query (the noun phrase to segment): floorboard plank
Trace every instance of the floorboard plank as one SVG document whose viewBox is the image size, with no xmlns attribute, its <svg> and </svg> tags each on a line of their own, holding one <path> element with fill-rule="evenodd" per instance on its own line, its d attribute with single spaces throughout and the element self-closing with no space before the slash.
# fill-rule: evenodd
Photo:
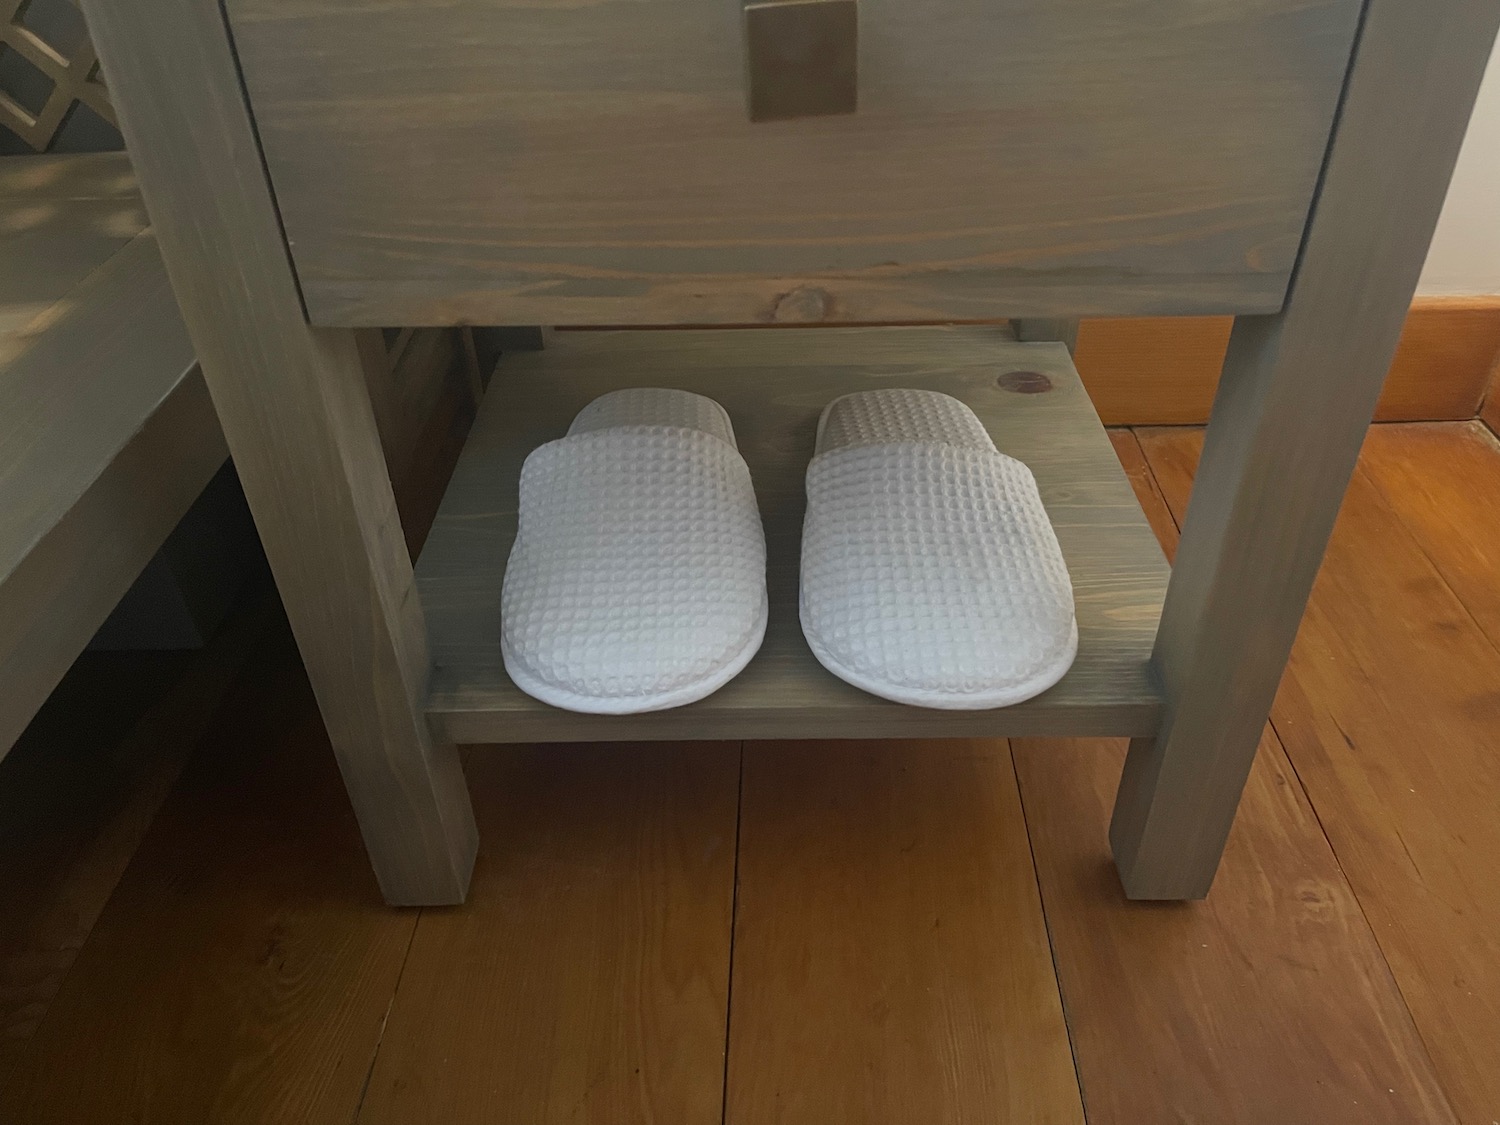
<svg viewBox="0 0 1500 1125">
<path fill-rule="evenodd" d="M 747 745 L 743 788 L 726 1121 L 731 1125 L 909 1125 L 914 1122 L 1081 1124 L 1082 1111 L 1010 759 L 1004 742 L 763 743 Z"/>
<path fill-rule="evenodd" d="M 528 1125 L 717 1125 L 721 1112 L 739 764 L 738 744 L 681 744 L 475 748 L 467 765 L 482 846 L 466 908 L 423 912 L 360 1116 L 361 1125 L 488 1125 L 513 1122 Z"/>
<path fill-rule="evenodd" d="M 1382 456 L 1377 443 L 1354 478 L 1272 714 L 1272 722 L 1381 945 L 1458 1118 L 1467 1125 L 1488 1125 L 1500 1118 L 1500 884 L 1493 875 L 1500 862 L 1500 817 L 1495 816 L 1495 794 L 1500 791 L 1500 655 L 1429 558 L 1446 554 L 1448 536 L 1420 541 L 1374 482 L 1390 475 L 1370 464 Z M 1195 433 L 1160 432 L 1142 435 L 1142 446 L 1175 513 L 1183 512 L 1200 440 Z M 1470 485 L 1479 495 L 1495 496 L 1497 484 L 1475 479 Z"/>
<path fill-rule="evenodd" d="M 254 654 L 148 833 L 0 1096 L 0 1121 L 30 1125 L 143 1122 L 159 1125 L 352 1121 L 417 918 L 414 912 L 388 909 L 381 901 L 313 699 L 284 622 L 278 622 L 262 651 Z"/>
<path fill-rule="evenodd" d="M 1170 560 L 1175 557 L 1178 529 L 1133 430 L 1118 429 L 1109 431 L 1112 444 L 1141 505 L 1148 522 Z"/>
<path fill-rule="evenodd" d="M 156 814 L 214 716 L 217 707 L 271 613 L 268 597 L 260 596 L 233 615 L 223 633 L 198 652 L 90 652 L 82 655 L 0 767 L 0 1087 L 16 1065 Z"/>
<path fill-rule="evenodd" d="M 1479 421 L 1460 423 L 1415 424 L 1373 427 L 1366 441 L 1361 468 L 1414 536 L 1422 550 L 1492 642 L 1500 646 L 1500 441 Z"/>
<path fill-rule="evenodd" d="M 1205 904 L 1146 904 L 1125 902 L 1110 860 L 1107 828 L 1125 742 L 1012 740 L 1013 750 L 1073 1042 L 1091 1125 L 1213 1121 L 1216 1125 L 1261 1125 L 1272 1122 L 1366 1125 L 1453 1121 L 1425 1051 L 1377 943 L 1277 742 L 1268 727 L 1212 894 Z M 1116 433 L 1115 447 L 1168 554 L 1175 548 L 1176 528 L 1133 434 Z"/>
</svg>

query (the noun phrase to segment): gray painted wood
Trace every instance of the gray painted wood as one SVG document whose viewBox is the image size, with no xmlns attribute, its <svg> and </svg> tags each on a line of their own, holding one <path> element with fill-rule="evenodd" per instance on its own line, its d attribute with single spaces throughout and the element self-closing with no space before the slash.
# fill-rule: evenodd
<svg viewBox="0 0 1500 1125">
<path fill-rule="evenodd" d="M 1076 350 L 1080 321 L 1076 318 L 1049 318 L 1045 319 L 1016 319 L 1012 323 L 1017 339 L 1023 342 L 1033 342 L 1054 341 L 1063 343 L 1072 355 Z"/>
<path fill-rule="evenodd" d="M 89 642 L 92 651 L 195 649 L 209 644 L 234 607 L 251 576 L 264 568 L 264 557 L 233 465 L 226 462 L 202 491 Z M 212 428 L 218 430 L 217 418 L 212 419 Z"/>
<path fill-rule="evenodd" d="M 65 516 L 194 365 L 194 352 L 172 304 L 172 295 L 152 237 L 143 234 L 69 296 L 67 312 L 46 332 L 30 338 L 19 356 L 4 366 L 0 386 L 0 557 L 0 578 L 10 573 L 43 536 Z"/>
<path fill-rule="evenodd" d="M 143 0 L 125 7 L 104 0 L 87 0 L 84 7 L 168 269 L 324 716 L 383 892 L 391 903 L 454 903 L 464 897 L 478 838 L 456 749 L 431 738 L 420 710 L 428 667 L 424 625 L 353 333 L 307 328 L 218 5 L 212 0 Z"/>
<path fill-rule="evenodd" d="M 45 205 L 65 201 L 88 200 L 120 200 L 139 204 L 138 186 L 128 156 L 123 152 L 58 155 L 29 155 L 0 158 L 0 204 Z"/>
<path fill-rule="evenodd" d="M 1495 0 L 1452 0 L 1437 10 L 1403 0 L 1371 0 L 1321 189 L 1286 309 L 1275 316 L 1241 317 L 1234 330 L 1185 525 L 1154 656 L 1168 697 L 1166 722 L 1158 737 L 1133 741 L 1118 794 L 1111 837 L 1124 888 L 1133 899 L 1194 899 L 1207 893 L 1302 613 L 1403 324 L 1500 19 Z"/>
<path fill-rule="evenodd" d="M 452 399 L 455 386 L 462 385 L 470 398 L 479 399 L 470 385 L 471 374 L 459 329 L 415 329 L 393 349 L 388 350 L 380 330 L 364 329 L 355 333 L 387 469 L 392 480 L 404 480 L 415 458 L 424 452 L 422 442 L 445 403 Z"/>
<path fill-rule="evenodd" d="M 480 403 L 501 355 L 513 351 L 536 351 L 544 349 L 552 330 L 542 326 L 494 326 L 490 327 L 476 327 L 465 330 L 473 378 L 472 388 L 475 407 Z"/>
<path fill-rule="evenodd" d="M 472 323 L 615 324 L 846 322 L 1273 311 L 1281 307 L 1331 126 L 1361 0 L 943 0 L 941 8 L 902 0 L 860 0 L 858 112 L 839 116 L 754 124 L 746 118 L 741 4 L 695 0 L 443 3 L 414 0 L 226 0 L 245 79 L 312 320 L 337 325 Z"/>
<path fill-rule="evenodd" d="M 550 329 L 540 326 L 503 326 L 490 328 L 474 328 L 476 338 L 483 337 L 486 342 L 486 347 L 493 347 L 497 358 L 500 353 L 514 351 L 532 351 L 543 350 L 550 335 Z"/>
<path fill-rule="evenodd" d="M 139 202 L 85 200 L 53 204 L 33 210 L 0 203 L 9 213 L 0 236 L 0 334 L 4 337 L 0 361 L 15 357 L 58 311 L 57 303 L 119 252 L 146 227 L 145 216 Z"/>
<path fill-rule="evenodd" d="M 1005 329 L 853 329 L 556 333 L 543 353 L 512 353 L 501 360 L 418 566 L 418 581 L 430 631 L 434 669 L 428 710 L 436 730 L 459 742 L 727 738 L 838 738 L 1150 733 L 1157 725 L 1160 698 L 1147 666 L 1169 570 L 1063 347 L 1015 343 Z M 525 456 L 540 443 L 562 435 L 578 410 L 605 390 L 628 385 L 679 386 L 710 395 L 727 407 L 756 487 L 768 539 L 771 621 L 762 651 L 739 677 L 705 701 L 669 711 L 624 717 L 578 715 L 546 706 L 521 693 L 506 677 L 498 650 L 501 580 L 515 530 L 518 473 Z M 1032 466 L 1071 569 L 1080 621 L 1080 657 L 1061 684 L 1026 704 L 984 712 L 936 711 L 882 701 L 844 683 L 818 665 L 802 638 L 796 607 L 805 468 L 812 455 L 816 417 L 830 399 L 848 391 L 880 386 L 929 387 L 962 397 L 986 423 L 1000 448 Z"/>
<path fill-rule="evenodd" d="M 0 686 L 0 757 L 5 752 L 225 459 L 227 450 L 152 237 L 142 234 L 65 297 L 62 310 L 45 331 L 29 337 L 14 359 L 0 362 Z"/>
<path fill-rule="evenodd" d="M 56 303 L 122 249 L 146 227 L 146 216 L 123 153 L 80 157 L 15 156 L 0 158 L 0 295 L 0 364 L 14 358 L 57 312 Z"/>
</svg>

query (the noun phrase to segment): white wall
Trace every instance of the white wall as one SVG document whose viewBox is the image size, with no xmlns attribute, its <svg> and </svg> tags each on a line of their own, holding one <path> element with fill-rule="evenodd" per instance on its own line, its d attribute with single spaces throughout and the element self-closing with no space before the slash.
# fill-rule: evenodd
<svg viewBox="0 0 1500 1125">
<path fill-rule="evenodd" d="M 1500 43 L 1496 43 L 1447 200 L 1419 286 L 1419 294 L 1431 296 L 1487 294 L 1500 296 Z"/>
</svg>

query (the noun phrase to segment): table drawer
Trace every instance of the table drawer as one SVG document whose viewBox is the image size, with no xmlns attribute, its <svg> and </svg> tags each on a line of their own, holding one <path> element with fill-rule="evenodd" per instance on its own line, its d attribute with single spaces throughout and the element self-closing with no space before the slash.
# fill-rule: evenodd
<svg viewBox="0 0 1500 1125">
<path fill-rule="evenodd" d="M 309 314 L 315 323 L 743 323 L 1274 311 L 1282 302 L 1326 146 L 1357 23 L 1361 0 L 858 0 L 857 107 L 852 113 L 753 123 L 747 111 L 745 23 L 739 0 L 227 0 L 232 31 Z"/>
</svg>

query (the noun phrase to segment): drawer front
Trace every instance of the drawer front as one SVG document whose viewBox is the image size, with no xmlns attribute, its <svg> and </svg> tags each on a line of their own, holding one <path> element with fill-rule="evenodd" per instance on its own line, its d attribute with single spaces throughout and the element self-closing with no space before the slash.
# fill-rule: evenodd
<svg viewBox="0 0 1500 1125">
<path fill-rule="evenodd" d="M 580 324 L 842 322 L 1061 315 L 1262 312 L 1280 307 L 1299 245 L 1354 38 L 1361 0 L 858 0 L 858 107 L 852 114 L 753 123 L 747 114 L 740 0 L 227 0 L 233 35 L 309 314 L 317 324 L 496 323 Z"/>
</svg>

